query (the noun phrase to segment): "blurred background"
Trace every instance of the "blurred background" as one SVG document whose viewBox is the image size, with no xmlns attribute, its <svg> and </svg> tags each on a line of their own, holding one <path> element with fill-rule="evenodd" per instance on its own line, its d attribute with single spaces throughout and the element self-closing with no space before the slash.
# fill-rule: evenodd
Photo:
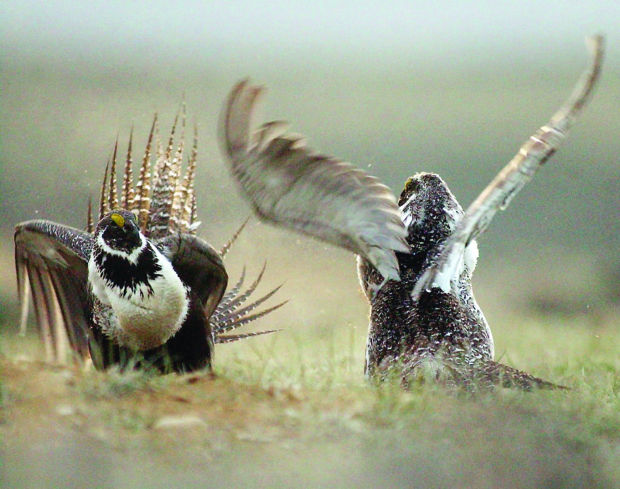
<svg viewBox="0 0 620 489">
<path fill-rule="evenodd" d="M 20 221 L 38 217 L 84 228 L 89 196 L 96 201 L 103 170 L 117 137 L 124 148 L 132 125 L 135 131 L 134 148 L 143 148 L 154 112 L 159 112 L 162 131 L 167 131 L 183 97 L 199 130 L 198 207 L 202 224 L 199 234 L 219 249 L 250 212 L 231 180 L 216 145 L 216 124 L 222 101 L 235 81 L 247 76 L 269 88 L 262 113 L 265 119 L 286 119 L 316 150 L 348 160 L 374 174 L 398 193 L 407 177 L 418 170 L 440 173 L 463 206 L 467 206 L 527 139 L 565 100 L 588 61 L 584 37 L 599 32 L 607 36 L 607 53 L 601 82 L 592 101 L 565 144 L 505 212 L 498 215 L 480 242 L 480 257 L 475 283 L 478 298 L 492 325 L 500 328 L 508 313 L 580 317 L 595 327 L 617 309 L 620 274 L 619 192 L 620 116 L 620 7 L 617 2 L 515 1 L 270 2 L 129 2 L 23 1 L 2 2 L 0 51 L 2 144 L 0 150 L 0 298 L 3 323 L 13 328 L 17 314 L 13 266 L 12 228 Z M 349 253 L 260 223 L 253 219 L 227 258 L 232 283 L 246 264 L 251 278 L 267 260 L 265 288 L 286 282 L 279 296 L 290 303 L 262 323 L 311 337 L 349 326 L 363 345 L 368 311 L 357 285 L 354 257 Z"/>
</svg>

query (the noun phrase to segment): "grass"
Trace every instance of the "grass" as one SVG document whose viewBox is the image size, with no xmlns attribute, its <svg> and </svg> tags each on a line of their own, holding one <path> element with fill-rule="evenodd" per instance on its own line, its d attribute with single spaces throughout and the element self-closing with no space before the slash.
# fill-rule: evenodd
<svg viewBox="0 0 620 489">
<path fill-rule="evenodd" d="M 74 59 L 66 66 L 23 59 L 5 65 L 5 141 L 0 156 L 1 180 L 0 281 L 0 488 L 163 487 L 436 487 L 515 488 L 620 486 L 619 311 L 575 318 L 570 315 L 603 296 L 595 283 L 610 269 L 609 293 L 616 293 L 612 198 L 593 199 L 591 195 L 615 195 L 619 119 L 609 110 L 619 84 L 608 75 L 569 142 L 545 173 L 485 237 L 484 261 L 493 253 L 501 268 L 488 261 L 480 271 L 500 280 L 492 292 L 527 287 L 545 310 L 559 293 L 565 316 L 524 317 L 524 310 L 507 318 L 483 306 L 495 333 L 497 354 L 503 362 L 574 389 L 569 392 L 501 392 L 476 398 L 454 395 L 427 384 L 404 393 L 395 385 L 370 386 L 362 376 L 366 310 L 359 297 L 351 255 L 262 226 L 245 232 L 232 252 L 235 279 L 243 262 L 256 269 L 268 258 L 267 287 L 288 280 L 284 298 L 296 299 L 271 318 L 268 327 L 285 329 L 275 336 L 216 347 L 215 374 L 158 377 L 142 373 L 97 372 L 43 365 L 36 338 L 16 338 L 13 318 L 3 317 L 14 298 L 12 232 L 17 221 L 41 216 L 81 227 L 88 195 L 94 195 L 115 136 L 120 129 L 122 145 L 132 121 L 143 139 L 154 109 L 168 124 L 183 92 L 200 128 L 199 206 L 205 223 L 204 236 L 216 246 L 223 244 L 249 211 L 233 189 L 214 140 L 219 103 L 238 75 L 216 67 L 146 71 L 128 66 L 81 66 L 76 77 Z M 408 67 L 357 74 L 352 84 L 349 65 L 334 86 L 322 72 L 296 80 L 295 73 L 274 65 L 277 76 L 258 70 L 249 74 L 271 87 L 266 116 L 293 120 L 295 129 L 310 135 L 312 147 L 349 159 L 397 188 L 414 170 L 438 171 L 465 205 L 538 124 L 544 122 L 574 81 L 573 66 L 560 78 L 528 75 L 517 83 L 504 72 L 447 72 Z M 324 280 L 308 294 L 309 280 L 320 269 Z M 584 258 L 600 261 L 592 271 L 581 264 Z M 513 73 L 533 74 L 529 65 Z M 164 429 L 170 418 L 182 424 Z M 577 299 L 570 303 L 565 288 Z"/>
<path fill-rule="evenodd" d="M 202 481 L 213 487 L 592 487 L 612 487 L 620 481 L 620 378 L 619 340 L 612 315 L 608 324 L 600 324 L 596 331 L 577 320 L 530 319 L 496 333 L 505 362 L 573 388 L 570 392 L 541 391 L 529 393 L 507 390 L 474 398 L 427 385 L 403 393 L 396 384 L 369 385 L 362 376 L 364 334 L 351 328 L 321 328 L 309 333 L 289 331 L 273 336 L 220 347 L 216 352 L 215 376 L 205 372 L 187 375 L 153 376 L 143 372 L 121 373 L 46 366 L 37 362 L 37 339 L 2 335 L 2 433 L 5 449 L 4 487 L 79 487 L 82 482 L 97 477 L 103 487 L 180 487 Z M 32 457 L 39 457 L 40 463 L 32 467 Z M 166 428 L 171 419 L 177 425 Z"/>
</svg>

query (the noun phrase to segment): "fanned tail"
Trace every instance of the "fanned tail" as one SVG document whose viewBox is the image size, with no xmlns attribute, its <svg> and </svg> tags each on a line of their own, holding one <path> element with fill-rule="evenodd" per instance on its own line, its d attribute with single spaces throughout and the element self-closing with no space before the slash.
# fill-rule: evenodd
<svg viewBox="0 0 620 489">
<path fill-rule="evenodd" d="M 132 166 L 133 126 L 130 135 L 124 169 L 117 169 L 118 139 L 115 144 L 112 158 L 106 166 L 100 193 L 99 219 L 120 206 L 136 213 L 141 231 L 151 239 L 158 239 L 174 233 L 184 233 L 195 234 L 199 223 L 196 213 L 195 180 L 198 141 L 196 125 L 194 127 L 193 142 L 184 173 L 182 167 L 185 140 L 186 111 L 184 101 L 176 116 L 166 143 L 162 144 L 158 129 L 158 117 L 155 113 L 136 182 L 134 183 Z M 246 290 L 242 291 L 245 275 L 245 267 L 239 280 L 222 298 L 210 319 L 215 343 L 227 343 L 251 337 L 272 333 L 279 330 L 269 330 L 238 334 L 224 334 L 254 321 L 282 307 L 286 301 L 258 312 L 252 312 L 277 292 L 281 286 L 277 287 L 245 307 L 241 307 L 253 294 L 261 281 L 265 270 L 265 264 L 257 278 Z M 248 222 L 248 217 L 221 250 L 221 257 L 226 255 Z M 91 234 L 94 229 L 94 222 L 89 218 L 87 228 Z M 175 141 L 180 116 L 181 120 L 178 141 Z M 118 172 L 123 170 L 122 179 Z M 120 193 L 118 187 L 119 180 L 121 184 Z M 91 212 L 89 203 L 89 217 Z"/>
<path fill-rule="evenodd" d="M 262 279 L 264 273 L 266 268 L 266 262 L 265 262 L 261 271 L 256 279 L 248 288 L 245 292 L 236 294 L 235 296 L 231 298 L 228 308 L 225 312 L 231 311 L 236 309 L 249 298 L 251 294 L 253 294 Z M 245 274 L 245 268 L 242 274 L 242 280 Z"/>
<path fill-rule="evenodd" d="M 141 163 L 137 181 L 134 185 L 132 148 L 133 144 L 133 126 L 131 130 L 124 169 L 117 168 L 118 138 L 115 144 L 112 159 L 107 163 L 100 192 L 99 219 L 111 211 L 119 207 L 136 212 L 141 231 L 150 238 L 157 239 L 177 232 L 195 234 L 199 223 L 196 218 L 196 206 L 194 188 L 197 154 L 197 130 L 195 126 L 192 149 L 184 173 L 182 168 L 185 139 L 185 103 L 181 109 L 181 129 L 178 142 L 175 142 L 179 114 L 177 114 L 165 147 L 161 143 L 158 131 L 158 116 L 155 114 Z M 120 195 L 118 190 L 119 181 L 121 182 Z M 92 232 L 90 222 L 87 229 Z"/>
<path fill-rule="evenodd" d="M 276 305 L 255 313 L 251 314 L 255 309 L 270 298 L 280 289 L 282 285 L 276 287 L 263 296 L 246 306 L 241 307 L 251 296 L 255 291 L 261 280 L 265 270 L 265 265 L 256 279 L 245 291 L 241 291 L 245 277 L 245 266 L 238 282 L 224 296 L 218 305 L 211 317 L 211 325 L 215 343 L 224 343 L 264 334 L 272 333 L 279 330 L 272 330 L 262 331 L 244 334 L 228 335 L 222 334 L 229 332 L 265 316 L 278 309 L 289 301 L 284 301 Z"/>
</svg>

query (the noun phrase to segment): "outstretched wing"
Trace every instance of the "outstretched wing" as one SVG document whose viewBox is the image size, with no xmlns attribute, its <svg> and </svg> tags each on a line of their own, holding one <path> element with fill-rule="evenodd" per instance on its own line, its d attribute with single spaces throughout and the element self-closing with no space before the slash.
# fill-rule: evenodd
<svg viewBox="0 0 620 489">
<path fill-rule="evenodd" d="M 445 243 L 433 266 L 424 273 L 413 289 L 412 296 L 416 300 L 423 291 L 438 287 L 447 292 L 451 289 L 450 277 L 459 277 L 455 270 L 462 261 L 462 256 L 467 245 L 485 230 L 498 210 L 504 210 L 525 184 L 530 181 L 536 172 L 554 153 L 563 141 L 583 108 L 589 100 L 600 74 L 603 55 L 603 37 L 597 36 L 588 40 L 592 53 L 592 61 L 588 70 L 584 72 L 568 101 L 553 115 L 549 123 L 541 128 L 522 146 L 517 154 L 500 172 L 469 207 L 453 233 Z"/>
<path fill-rule="evenodd" d="M 157 245 L 170 260 L 177 274 L 184 284 L 189 287 L 202 303 L 207 319 L 211 316 L 221 299 L 227 286 L 228 276 L 219 253 L 202 239 L 190 234 L 181 233 L 158 240 Z"/>
<path fill-rule="evenodd" d="M 263 125 L 251 136 L 251 118 L 263 89 L 243 80 L 233 88 L 226 102 L 221 116 L 219 133 L 220 147 L 231 166 L 233 176 L 261 219 L 296 230 L 350 250 L 367 258 L 385 278 L 399 280 L 398 265 L 394 251 L 408 252 L 405 240 L 406 233 L 393 193 L 375 178 L 347 163 L 331 157 L 316 154 L 306 147 L 301 137 L 285 134 L 286 124 L 279 122 L 271 122 Z"/>
<path fill-rule="evenodd" d="M 65 362 L 67 350 L 67 340 L 72 350 L 82 358 L 88 357 L 88 338 L 91 326 L 91 305 L 88 290 L 88 261 L 92 248 L 92 236 L 80 230 L 43 220 L 34 220 L 18 224 L 14 235 L 15 245 L 15 258 L 19 298 L 22 305 L 22 321 L 21 330 L 24 331 L 27 316 L 29 296 L 32 295 L 37 322 L 46 351 L 46 361 Z"/>
</svg>

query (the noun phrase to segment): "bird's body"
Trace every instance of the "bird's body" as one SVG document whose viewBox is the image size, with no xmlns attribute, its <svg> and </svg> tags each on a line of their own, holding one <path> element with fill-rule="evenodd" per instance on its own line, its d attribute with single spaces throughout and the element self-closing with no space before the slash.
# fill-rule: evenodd
<svg viewBox="0 0 620 489">
<path fill-rule="evenodd" d="M 147 350 L 162 345 L 182 327 L 188 313 L 190 298 L 190 292 L 180 279 L 168 258 L 149 240 L 140 233 L 135 223 L 135 218 L 132 213 L 119 211 L 110 216 L 120 216 L 125 214 L 123 227 L 135 226 L 137 239 L 134 248 L 120 249 L 114 248 L 107 244 L 103 234 L 106 229 L 118 227 L 111 218 L 105 218 L 99 224 L 95 233 L 94 246 L 88 264 L 88 279 L 98 308 L 101 312 L 108 308 L 115 313 L 98 315 L 98 325 L 107 336 L 116 340 L 119 345 L 138 350 Z"/>
<path fill-rule="evenodd" d="M 415 285 L 436 259 L 439 251 L 454 231 L 456 224 L 463 216 L 463 210 L 442 179 L 437 174 L 419 173 L 409 179 L 399 199 L 403 220 L 407 227 L 410 253 L 397 253 L 401 280 L 388 282 L 378 288 L 383 279 L 374 266 L 362 257 L 358 257 L 358 273 L 361 286 L 370 304 L 370 320 L 367 344 L 365 372 L 368 376 L 383 378 L 397 369 L 405 384 L 416 378 L 426 379 L 429 374 L 436 380 L 446 384 L 471 386 L 486 381 L 492 385 L 496 379 L 488 377 L 491 371 L 497 371 L 507 386 L 521 380 L 527 385 L 551 386 L 552 384 L 494 362 L 494 345 L 490 328 L 473 294 L 471 279 L 478 259 L 478 247 L 475 239 L 468 244 L 463 254 L 463 259 L 451 277 L 447 277 L 448 291 L 436 286 L 422 293 L 418 300 L 411 297 Z"/>
<path fill-rule="evenodd" d="M 412 364 L 443 349 L 450 348 L 455 355 L 458 351 L 467 363 L 482 359 L 492 359 L 494 350 L 491 332 L 485 319 L 473 296 L 470 279 L 477 262 L 477 243 L 474 241 L 468 245 L 463 263 L 453 282 L 458 285 L 446 293 L 440 288 L 434 288 L 423 295 L 419 301 L 412 299 L 411 293 L 415 284 L 430 263 L 439 245 L 450 236 L 463 213 L 462 209 L 439 175 L 423 173 L 410 178 L 399 200 L 401 212 L 408 231 L 407 240 L 411 252 L 397 254 L 401 281 L 388 281 L 383 287 L 378 288 L 383 279 L 373 265 L 362 258 L 358 258 L 358 273 L 361 286 L 371 306 L 366 369 L 370 375 L 383 365 L 397 362 L 405 351 Z"/>
<path fill-rule="evenodd" d="M 69 349 L 80 359 L 90 356 L 96 368 L 105 369 L 111 366 L 147 366 L 163 371 L 190 371 L 211 366 L 214 342 L 227 342 L 256 334 L 228 335 L 224 333 L 258 318 L 279 306 L 251 315 L 252 310 L 273 294 L 275 290 L 248 306 L 239 308 L 254 291 L 262 275 L 242 294 L 243 278 L 225 295 L 228 278 L 222 259 L 232 241 L 220 253 L 195 234 L 197 226 L 193 183 L 196 160 L 195 143 L 185 176 L 181 178 L 183 137 L 174 152 L 173 141 L 175 122 L 167 149 L 157 142 L 157 161 L 151 177 L 151 153 L 155 124 L 151 130 L 137 185 L 133 185 L 131 167 L 131 141 L 124 173 L 121 198 L 119 203 L 116 185 L 116 148 L 108 183 L 108 168 L 102 187 L 99 219 L 95 228 L 89 211 L 89 229 L 84 231 L 48 221 L 29 221 L 18 225 L 15 232 L 16 262 L 20 297 L 27 311 L 28 296 L 32 293 L 37 319 L 48 360 L 63 362 Z"/>
<path fill-rule="evenodd" d="M 285 134 L 286 126 L 281 122 L 267 122 L 251 133 L 251 118 L 262 89 L 242 80 L 230 92 L 220 119 L 220 147 L 243 194 L 263 220 L 327 241 L 357 254 L 360 282 L 370 304 L 370 320 L 365 369 L 369 377 L 382 378 L 394 368 L 405 383 L 424 371 L 431 371 L 434 379 L 461 386 L 504 384 L 528 389 L 534 386 L 554 386 L 547 382 L 494 361 L 493 339 L 488 324 L 473 295 L 471 281 L 478 254 L 476 239 L 486 228 L 497 211 L 503 209 L 546 161 L 554 154 L 590 97 L 600 74 L 603 52 L 603 39 L 599 36 L 591 40 L 592 60 L 566 104 L 522 146 L 517 154 L 464 212 L 441 178 L 431 173 L 416 174 L 407 182 L 398 202 L 388 188 L 362 171 L 335 158 L 314 153 L 298 135 Z"/>
</svg>

